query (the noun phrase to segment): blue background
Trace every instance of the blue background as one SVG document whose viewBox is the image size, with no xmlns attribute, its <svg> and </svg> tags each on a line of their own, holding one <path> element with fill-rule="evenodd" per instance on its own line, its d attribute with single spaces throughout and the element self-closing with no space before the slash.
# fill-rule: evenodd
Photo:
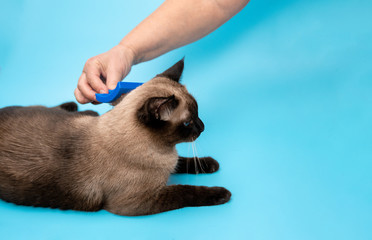
<svg viewBox="0 0 372 240">
<path fill-rule="evenodd" d="M 186 61 L 183 82 L 199 102 L 201 116 L 207 128 L 197 142 L 199 156 L 210 155 L 220 161 L 220 172 L 209 175 L 178 175 L 171 178 L 170 183 L 223 186 L 231 190 L 233 197 L 228 204 L 213 207 L 187 208 L 146 217 L 128 217 L 116 216 L 104 211 L 89 213 L 17 206 L 0 201 L 0 239 L 265 239 L 269 240 L 282 239 L 327 239 L 372 239 L 372 44 L 372 0 L 321 0 L 307 1 L 285 0 L 253 0 L 247 7 L 226 24 L 202 40 L 167 54 L 155 60 L 135 66 L 126 81 L 147 81 L 185 55 Z M 135 26 L 162 3 L 158 0 L 114 1 L 22 1 L 0 0 L 0 106 L 40 104 L 50 106 L 74 100 L 73 91 L 86 60 L 111 48 Z M 103 113 L 111 108 L 106 105 L 97 106 L 85 105 L 80 109 L 93 109 Z M 189 143 L 178 146 L 181 154 L 192 156 Z"/>
</svg>

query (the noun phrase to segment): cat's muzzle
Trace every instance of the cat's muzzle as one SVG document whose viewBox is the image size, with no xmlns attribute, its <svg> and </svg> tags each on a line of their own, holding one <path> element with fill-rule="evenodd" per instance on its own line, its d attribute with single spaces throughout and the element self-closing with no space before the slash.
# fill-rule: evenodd
<svg viewBox="0 0 372 240">
<path fill-rule="evenodd" d="M 200 120 L 202 119 L 198 118 L 195 121 L 195 123 L 192 130 L 192 138 L 195 139 L 199 137 L 202 132 L 203 132 L 205 128 L 204 123 Z"/>
</svg>

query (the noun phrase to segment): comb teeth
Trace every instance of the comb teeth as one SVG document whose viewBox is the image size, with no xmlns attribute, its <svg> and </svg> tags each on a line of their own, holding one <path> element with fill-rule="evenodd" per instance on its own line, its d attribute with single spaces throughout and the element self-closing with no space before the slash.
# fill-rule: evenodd
<svg viewBox="0 0 372 240">
<path fill-rule="evenodd" d="M 110 103 L 114 101 L 120 97 L 121 95 L 129 92 L 133 90 L 139 86 L 143 84 L 144 83 L 128 82 L 119 82 L 114 90 L 109 90 L 109 93 L 105 94 L 95 94 L 96 98 L 97 101 L 103 103 Z"/>
</svg>

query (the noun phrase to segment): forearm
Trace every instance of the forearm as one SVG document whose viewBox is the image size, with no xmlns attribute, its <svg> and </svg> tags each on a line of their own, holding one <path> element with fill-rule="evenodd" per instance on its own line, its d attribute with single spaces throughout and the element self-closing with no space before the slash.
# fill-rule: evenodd
<svg viewBox="0 0 372 240">
<path fill-rule="evenodd" d="M 153 59 L 169 51 L 195 41 L 205 36 L 223 24 L 243 8 L 250 0 L 167 0 L 155 11 L 135 28 L 129 34 L 123 38 L 120 44 L 130 48 L 134 53 L 135 57 L 134 62 L 135 64 Z"/>
<path fill-rule="evenodd" d="M 243 8 L 250 0 L 166 0 L 160 7 L 123 38 L 120 44 L 106 52 L 91 58 L 86 63 L 82 73 L 78 81 L 78 85 L 75 91 L 76 100 L 81 103 L 96 102 L 95 93 L 107 93 L 109 89 L 114 89 L 119 81 L 121 81 L 129 72 L 133 64 L 150 60 L 174 49 L 180 47 L 197 40 L 205 36 L 223 24 Z M 106 78 L 106 83 L 102 82 L 101 77 Z"/>
</svg>

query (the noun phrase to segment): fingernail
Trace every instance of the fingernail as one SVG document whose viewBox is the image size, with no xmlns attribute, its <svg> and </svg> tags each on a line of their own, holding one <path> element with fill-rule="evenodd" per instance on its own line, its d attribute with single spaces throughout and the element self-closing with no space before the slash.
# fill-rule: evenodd
<svg viewBox="0 0 372 240">
<path fill-rule="evenodd" d="M 104 90 L 100 90 L 100 94 L 102 94 L 106 93 Z"/>
</svg>

